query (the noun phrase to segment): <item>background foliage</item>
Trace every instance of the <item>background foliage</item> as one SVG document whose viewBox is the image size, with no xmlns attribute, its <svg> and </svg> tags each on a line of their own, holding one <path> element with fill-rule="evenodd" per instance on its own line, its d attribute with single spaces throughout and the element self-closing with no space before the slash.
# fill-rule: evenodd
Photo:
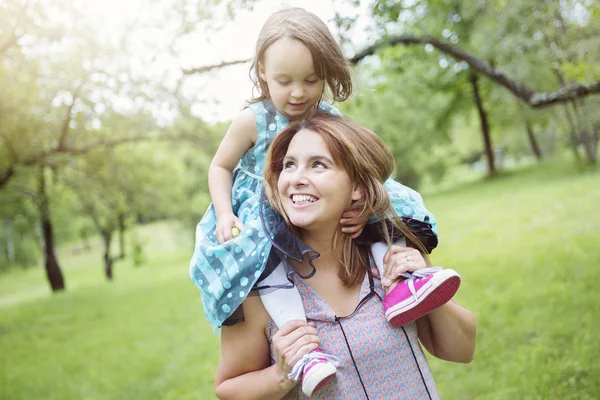
<svg viewBox="0 0 600 400">
<path fill-rule="evenodd" d="M 206 122 L 192 111 L 212 100 L 190 86 L 201 74 L 244 61 L 238 60 L 183 70 L 179 62 L 182 43 L 198 34 L 210 35 L 235 22 L 238 13 L 260 5 L 260 1 L 237 0 L 141 2 L 139 12 L 116 28 L 87 9 L 92 4 L 79 1 L 0 0 L 0 306 L 1 398 L 185 398 L 210 396 L 217 340 L 202 323 L 197 295 L 185 276 L 194 228 L 210 201 L 206 177 L 209 163 L 229 123 Z M 598 260 L 597 149 L 600 132 L 600 95 L 600 4 L 592 0 L 540 0 L 506 1 L 416 0 L 376 1 L 336 0 L 336 18 L 328 23 L 353 65 L 357 90 L 353 98 L 337 107 L 381 136 L 395 154 L 398 180 L 421 191 L 442 228 L 441 263 L 456 265 L 467 281 L 459 299 L 478 316 L 479 331 L 477 361 L 468 367 L 432 362 L 444 399 L 591 398 L 600 391 L 594 359 L 598 357 L 592 316 L 599 304 L 592 285 Z"/>
</svg>

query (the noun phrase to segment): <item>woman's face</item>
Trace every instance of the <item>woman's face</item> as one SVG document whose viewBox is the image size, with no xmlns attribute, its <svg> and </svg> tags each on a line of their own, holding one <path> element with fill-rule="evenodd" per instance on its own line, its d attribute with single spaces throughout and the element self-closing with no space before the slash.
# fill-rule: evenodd
<svg viewBox="0 0 600 400">
<path fill-rule="evenodd" d="M 343 167 L 335 164 L 334 159 L 321 135 L 309 130 L 301 130 L 292 139 L 283 162 L 283 168 L 278 181 L 278 191 L 284 211 L 293 225 L 304 230 L 324 229 L 328 230 L 336 228 L 343 212 L 349 208 L 352 201 L 360 199 L 361 193 L 355 186 Z"/>
</svg>

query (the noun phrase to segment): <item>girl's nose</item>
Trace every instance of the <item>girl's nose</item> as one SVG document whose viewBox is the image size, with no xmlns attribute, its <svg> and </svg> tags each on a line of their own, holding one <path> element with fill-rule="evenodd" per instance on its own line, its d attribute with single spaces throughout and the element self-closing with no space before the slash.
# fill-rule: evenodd
<svg viewBox="0 0 600 400">
<path fill-rule="evenodd" d="M 295 98 L 301 98 L 303 97 L 305 92 L 303 87 L 301 86 L 296 86 L 292 91 L 291 95 Z"/>
</svg>

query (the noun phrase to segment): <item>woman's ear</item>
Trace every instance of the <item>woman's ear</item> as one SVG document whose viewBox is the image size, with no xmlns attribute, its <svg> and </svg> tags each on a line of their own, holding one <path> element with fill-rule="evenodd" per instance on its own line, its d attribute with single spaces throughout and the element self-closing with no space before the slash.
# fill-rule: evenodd
<svg viewBox="0 0 600 400">
<path fill-rule="evenodd" d="M 258 72 L 260 79 L 261 79 L 266 82 L 265 68 L 264 67 L 263 63 L 259 62 L 258 68 Z"/>
<path fill-rule="evenodd" d="M 355 201 L 360 200 L 364 198 L 364 192 L 362 186 L 356 184 L 353 189 L 352 194 L 352 201 Z"/>
</svg>

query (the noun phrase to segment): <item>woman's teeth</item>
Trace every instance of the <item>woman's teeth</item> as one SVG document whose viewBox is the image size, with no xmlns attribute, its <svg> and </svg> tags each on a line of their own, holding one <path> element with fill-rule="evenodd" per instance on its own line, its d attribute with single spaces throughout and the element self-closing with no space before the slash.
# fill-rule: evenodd
<svg viewBox="0 0 600 400">
<path fill-rule="evenodd" d="M 302 205 L 310 203 L 312 203 L 318 200 L 317 198 L 309 195 L 293 195 L 292 198 L 293 203 L 297 205 Z"/>
</svg>

